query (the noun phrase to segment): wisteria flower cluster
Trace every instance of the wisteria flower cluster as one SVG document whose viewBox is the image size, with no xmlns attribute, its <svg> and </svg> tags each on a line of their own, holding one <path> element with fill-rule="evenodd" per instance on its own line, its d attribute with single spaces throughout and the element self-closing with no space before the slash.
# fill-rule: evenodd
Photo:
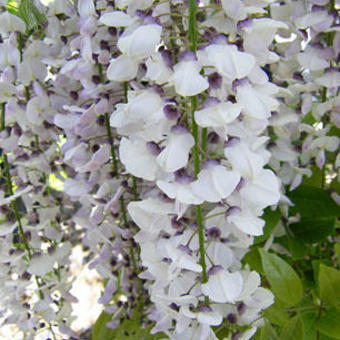
<svg viewBox="0 0 340 340">
<path fill-rule="evenodd" d="M 340 289 L 327 287 L 323 276 L 340 283 L 340 272 L 332 268 L 339 212 L 340 77 L 339 68 L 340 39 L 339 2 L 332 0 L 285 1 L 265 0 L 115 0 L 55 0 L 46 5 L 37 0 L 0 1 L 0 186 L 0 318 L 4 324 L 16 324 L 25 339 L 33 339 L 44 330 L 50 339 L 81 339 L 72 328 L 74 296 L 70 292 L 74 279 L 70 271 L 72 250 L 80 244 L 86 254 L 86 265 L 100 274 L 104 284 L 99 302 L 104 309 L 96 324 L 92 339 L 200 339 L 319 339 L 320 334 L 335 338 L 339 335 L 323 318 L 339 315 Z M 308 285 L 304 281 L 314 275 L 316 281 Z"/>
</svg>

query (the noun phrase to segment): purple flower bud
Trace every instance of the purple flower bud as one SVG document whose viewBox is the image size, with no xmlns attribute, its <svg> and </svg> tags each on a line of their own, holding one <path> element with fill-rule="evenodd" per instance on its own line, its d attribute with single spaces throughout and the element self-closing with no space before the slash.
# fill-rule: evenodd
<svg viewBox="0 0 340 340">
<path fill-rule="evenodd" d="M 175 180 L 180 183 L 185 184 L 190 184 L 194 179 L 194 178 L 186 174 L 185 171 L 180 172 L 180 170 L 179 170 L 175 172 Z"/>
<path fill-rule="evenodd" d="M 177 125 L 172 126 L 171 131 L 172 133 L 176 134 L 180 134 L 189 133 L 189 131 L 187 127 L 186 126 L 177 124 Z"/>
<path fill-rule="evenodd" d="M 99 75 L 93 75 L 92 78 L 91 77 L 93 83 L 97 85 L 101 83 L 101 79 Z"/>
<path fill-rule="evenodd" d="M 72 99 L 76 101 L 78 100 L 79 96 L 77 92 L 75 91 L 71 91 L 69 94 Z"/>
<path fill-rule="evenodd" d="M 267 146 L 270 150 L 272 148 L 278 145 L 274 142 L 272 141 L 268 143 Z"/>
<path fill-rule="evenodd" d="M 172 259 L 164 257 L 162 260 L 162 262 L 169 264 L 172 263 Z"/>
<path fill-rule="evenodd" d="M 147 142 L 146 145 L 149 152 L 155 156 L 159 155 L 161 151 L 161 149 L 158 144 L 154 143 L 156 142 L 150 141 L 152 142 Z"/>
<path fill-rule="evenodd" d="M 182 227 L 182 225 L 180 221 L 181 220 L 176 219 L 178 218 L 177 216 L 173 216 L 171 219 L 171 224 L 173 228 L 177 229 Z"/>
<path fill-rule="evenodd" d="M 180 54 L 178 58 L 179 62 L 186 61 L 197 61 L 197 58 L 195 53 L 191 51 L 185 51 Z"/>
<path fill-rule="evenodd" d="M 198 225 L 196 223 L 192 223 L 191 225 L 190 223 L 190 228 L 192 228 L 194 230 L 198 230 Z"/>
<path fill-rule="evenodd" d="M 232 147 L 236 145 L 240 142 L 240 138 L 238 137 L 230 137 L 226 142 L 225 140 L 224 147 L 224 148 L 228 147 Z"/>
<path fill-rule="evenodd" d="M 223 270 L 223 267 L 220 265 L 215 265 L 217 266 L 212 266 L 208 271 L 208 276 L 211 276 L 216 274 L 222 270 Z"/>
<path fill-rule="evenodd" d="M 17 161 L 25 161 L 29 160 L 30 157 L 29 156 L 27 153 L 23 153 L 23 154 L 17 157 L 16 160 Z"/>
<path fill-rule="evenodd" d="M 173 310 L 179 312 L 180 307 L 175 303 L 173 302 L 168 306 Z"/>
<path fill-rule="evenodd" d="M 123 236 L 121 237 L 127 240 L 132 238 L 132 234 L 130 230 L 126 229 L 125 231 L 124 229 L 121 236 Z"/>
<path fill-rule="evenodd" d="M 208 80 L 209 84 L 212 89 L 216 89 L 221 88 L 222 84 L 222 77 L 219 73 L 215 72 L 208 76 Z"/>
<path fill-rule="evenodd" d="M 138 18 L 142 19 L 146 18 L 149 15 L 151 14 L 146 11 L 144 11 L 139 9 L 135 11 L 135 16 L 140 17 Z"/>
<path fill-rule="evenodd" d="M 154 85 L 149 88 L 151 89 L 159 95 L 161 96 L 165 93 L 164 92 L 163 88 L 158 85 Z"/>
<path fill-rule="evenodd" d="M 249 82 L 248 78 L 246 77 L 239 79 L 235 79 L 232 83 L 232 90 L 235 91 L 237 87 L 245 84 Z"/>
<path fill-rule="evenodd" d="M 163 107 L 163 111 L 167 119 L 172 120 L 176 120 L 180 117 L 180 113 L 178 108 L 174 105 L 172 104 L 168 104 Z"/>
<path fill-rule="evenodd" d="M 241 210 L 240 207 L 236 206 L 233 206 L 231 207 L 226 211 L 225 216 L 226 218 L 232 215 L 240 213 Z"/>
<path fill-rule="evenodd" d="M 317 12 L 324 11 L 325 7 L 324 6 L 314 5 L 312 7 L 312 12 Z"/>
<path fill-rule="evenodd" d="M 172 56 L 170 51 L 168 50 L 161 50 L 160 53 L 165 64 L 170 68 L 172 68 L 173 65 L 172 60 Z"/>
<path fill-rule="evenodd" d="M 212 38 L 211 43 L 213 44 L 217 44 L 221 45 L 221 44 L 225 45 L 228 44 L 228 37 L 225 35 L 222 34 L 218 35 Z"/>
<path fill-rule="evenodd" d="M 115 27 L 109 27 L 108 29 L 108 33 L 112 36 L 116 36 L 117 34 L 117 28 Z"/>
<path fill-rule="evenodd" d="M 144 22 L 146 24 L 160 24 L 160 21 L 158 17 L 153 17 L 152 15 L 152 11 L 150 11 L 152 10 L 148 11 L 148 15 L 145 17 Z"/>
<path fill-rule="evenodd" d="M 8 214 L 8 213 L 10 210 L 8 206 L 7 205 L 3 205 L 1 206 L 0 207 L 0 213 L 4 214 Z"/>
<path fill-rule="evenodd" d="M 100 126 L 104 126 L 105 122 L 105 117 L 101 115 L 102 116 L 100 116 L 96 119 L 96 123 Z"/>
<path fill-rule="evenodd" d="M 203 103 L 202 107 L 204 108 L 204 109 L 209 107 L 214 106 L 220 103 L 220 100 L 218 98 L 214 97 L 208 97 Z"/>
<path fill-rule="evenodd" d="M 238 30 L 240 30 L 247 27 L 250 27 L 253 21 L 253 19 L 251 18 L 245 18 L 247 19 L 238 22 L 237 26 Z"/>
<path fill-rule="evenodd" d="M 176 248 L 182 251 L 188 255 L 191 256 L 192 254 L 192 250 L 187 246 L 182 244 L 180 245 Z"/>
<path fill-rule="evenodd" d="M 322 50 L 323 48 L 324 50 L 324 46 L 319 42 L 314 42 L 310 44 L 310 46 L 316 49 Z"/>
<path fill-rule="evenodd" d="M 242 301 L 237 307 L 238 314 L 241 315 L 246 311 L 246 306 Z"/>
<path fill-rule="evenodd" d="M 299 81 L 303 81 L 303 77 L 300 73 L 296 72 L 293 74 L 293 79 Z"/>
<path fill-rule="evenodd" d="M 216 227 L 212 227 L 208 229 L 208 236 L 211 238 L 216 238 L 220 237 L 221 233 L 220 229 Z"/>
<path fill-rule="evenodd" d="M 219 140 L 219 137 L 217 133 L 216 135 L 216 133 L 212 131 L 213 132 L 209 132 L 207 138 L 207 142 L 213 144 L 217 144 Z"/>
<path fill-rule="evenodd" d="M 242 332 L 238 331 L 234 333 L 233 334 L 231 338 L 231 340 L 237 340 L 242 336 Z"/>
<path fill-rule="evenodd" d="M 213 167 L 221 164 L 220 163 L 218 160 L 214 159 L 209 159 L 205 161 L 201 164 L 201 169 L 207 169 L 211 167 Z"/>
<path fill-rule="evenodd" d="M 212 38 L 218 34 L 217 30 L 213 27 L 209 27 L 209 29 L 208 30 L 204 32 L 204 37 L 207 41 L 211 41 Z"/>
<path fill-rule="evenodd" d="M 164 202 L 169 203 L 173 202 L 174 200 L 169 197 L 165 194 L 163 193 L 159 193 L 158 196 L 160 200 Z"/>
<path fill-rule="evenodd" d="M 227 316 L 227 318 L 228 322 L 232 324 L 236 324 L 237 320 L 237 316 L 233 313 L 229 313 Z"/>
<path fill-rule="evenodd" d="M 241 177 L 240 182 L 238 184 L 235 189 L 238 191 L 242 189 L 247 182 L 247 180 Z"/>
<path fill-rule="evenodd" d="M 211 307 L 206 305 L 202 305 L 198 307 L 197 310 L 199 312 L 203 312 L 203 313 L 207 312 L 211 312 L 213 311 Z"/>
</svg>

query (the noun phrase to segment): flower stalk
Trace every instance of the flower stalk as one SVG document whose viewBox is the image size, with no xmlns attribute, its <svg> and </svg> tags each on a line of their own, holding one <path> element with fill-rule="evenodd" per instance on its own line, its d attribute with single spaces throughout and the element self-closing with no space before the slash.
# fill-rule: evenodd
<svg viewBox="0 0 340 340">
<path fill-rule="evenodd" d="M 194 167 L 195 179 L 197 179 L 200 168 L 199 135 L 199 131 L 198 126 L 195 120 L 195 112 L 197 109 L 197 96 L 191 96 L 192 132 L 195 142 L 193 149 Z M 202 282 L 204 283 L 208 282 L 205 258 L 204 235 L 204 229 L 202 215 L 202 209 L 201 205 L 196 205 L 196 217 L 198 229 L 199 243 L 200 262 L 202 267 Z M 197 49 L 197 33 L 196 10 L 196 4 L 195 0 L 188 0 L 189 10 L 189 30 L 188 34 L 189 42 L 189 47 L 191 51 L 195 53 Z"/>
</svg>

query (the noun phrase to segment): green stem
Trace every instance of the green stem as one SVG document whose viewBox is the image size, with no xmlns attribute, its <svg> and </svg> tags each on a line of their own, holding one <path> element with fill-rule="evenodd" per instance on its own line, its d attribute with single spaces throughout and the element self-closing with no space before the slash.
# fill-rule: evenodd
<svg viewBox="0 0 340 340">
<path fill-rule="evenodd" d="M 206 152 L 207 150 L 207 128 L 202 128 L 201 137 L 202 142 L 201 143 L 203 151 Z"/>
<path fill-rule="evenodd" d="M 192 124 L 192 132 L 195 142 L 193 149 L 194 168 L 195 172 L 195 179 L 197 179 L 197 176 L 200 171 L 200 155 L 199 148 L 200 150 L 199 139 L 199 133 L 198 126 L 195 120 L 195 115 L 194 115 L 197 108 L 197 97 L 195 96 L 191 98 L 191 104 Z"/>
<path fill-rule="evenodd" d="M 5 128 L 5 103 L 1 103 L 0 106 L 1 104 L 0 108 L 1 112 L 0 125 L 0 131 L 3 131 Z"/>
<path fill-rule="evenodd" d="M 320 319 L 322 311 L 323 303 L 322 301 L 319 306 L 317 318 L 317 321 Z M 320 338 L 320 333 L 318 329 L 317 331 L 317 340 L 321 339 Z"/>
<path fill-rule="evenodd" d="M 321 186 L 322 190 L 325 186 L 326 172 L 326 166 L 327 160 L 325 160 L 325 164 L 323 166 L 321 170 Z M 328 90 L 327 87 L 324 87 L 320 89 L 321 99 L 323 103 L 327 101 Z M 327 118 L 328 114 L 326 113 L 325 112 L 322 119 L 322 123 L 325 125 L 327 121 Z"/>
<path fill-rule="evenodd" d="M 188 0 L 189 14 L 189 28 L 188 26 L 189 31 L 188 35 L 190 46 L 189 44 L 189 49 L 194 52 L 196 52 L 197 48 L 197 31 L 196 12 L 196 0 Z"/>
<path fill-rule="evenodd" d="M 124 199 L 125 198 L 121 197 L 120 202 L 120 206 L 122 214 L 123 222 L 126 228 L 128 227 L 128 223 L 127 216 Z M 134 255 L 132 244 L 131 245 L 129 251 L 130 252 L 130 256 L 132 263 L 133 270 L 138 276 L 138 270 Z"/>
<path fill-rule="evenodd" d="M 138 200 L 138 196 L 137 185 L 136 179 L 133 175 L 132 178 L 132 187 L 135 201 L 136 200 Z"/>
<path fill-rule="evenodd" d="M 107 132 L 108 137 L 110 141 L 111 149 L 111 160 L 114 170 L 115 176 L 118 176 L 118 165 L 116 157 L 113 143 L 113 139 L 110 126 L 109 117 L 108 113 L 105 113 L 105 124 Z M 139 272 L 134 254 L 133 245 L 132 242 L 129 248 L 129 255 L 131 260 L 134 273 L 138 276 Z M 128 222 L 126 209 L 123 195 L 120 199 L 120 208 L 122 215 L 123 222 L 126 228 L 128 226 Z M 141 310 L 143 306 L 143 298 L 142 293 L 143 289 L 142 282 L 139 278 L 138 281 L 138 288 L 139 298 L 137 304 L 139 310 Z M 138 198 L 136 179 L 133 175 L 132 177 L 134 197 L 137 201 Z M 127 101 L 127 97 L 128 85 L 125 81 L 123 85 L 124 91 L 124 97 L 126 103 Z M 99 70 L 102 78 L 101 66 L 100 64 Z"/>
<path fill-rule="evenodd" d="M 118 173 L 118 166 L 116 157 L 115 152 L 113 139 L 111 130 L 109 118 L 109 114 L 107 113 L 106 112 L 104 116 L 105 120 L 105 124 L 108 138 L 109 138 L 109 140 L 111 148 L 111 154 L 113 169 L 116 176 Z"/>
<path fill-rule="evenodd" d="M 29 87 L 27 86 L 25 86 L 25 96 L 26 102 L 28 102 L 30 98 L 29 89 Z"/>
<path fill-rule="evenodd" d="M 103 72 L 102 65 L 98 63 L 97 65 L 100 79 L 101 83 L 105 82 L 104 81 L 104 77 Z"/>
<path fill-rule="evenodd" d="M 18 226 L 19 235 L 22 242 L 26 251 L 28 259 L 31 259 L 31 251 L 29 247 L 26 239 L 24 233 L 18 209 L 17 202 L 18 201 L 14 200 L 10 204 L 13 210 Z M 8 159 L 6 154 L 3 155 L 4 172 L 6 179 L 8 193 L 11 197 L 14 193 L 9 167 Z M 1 123 L 1 131 L 4 130 L 5 126 L 5 103 L 1 103 L 1 117 L 0 119 Z"/>
<path fill-rule="evenodd" d="M 22 62 L 23 56 L 23 35 L 20 33 L 19 32 L 18 39 L 18 48 L 20 55 L 20 62 Z"/>
<path fill-rule="evenodd" d="M 199 133 L 198 126 L 195 120 L 194 114 L 197 109 L 197 96 L 193 96 L 191 99 L 191 105 L 192 127 L 192 132 L 195 142 L 193 149 L 194 166 L 195 174 L 195 178 L 196 180 L 200 171 Z M 202 209 L 201 205 L 196 205 L 196 217 L 198 229 L 199 243 L 200 262 L 202 267 L 202 282 L 205 283 L 208 281 L 206 267 L 205 257 L 204 236 L 204 229 L 202 215 Z M 195 53 L 197 49 L 197 33 L 196 10 L 196 0 L 188 0 L 189 10 L 189 30 L 188 34 L 189 42 L 189 47 L 191 51 Z M 208 305 L 209 301 L 206 297 L 206 302 Z"/>
</svg>

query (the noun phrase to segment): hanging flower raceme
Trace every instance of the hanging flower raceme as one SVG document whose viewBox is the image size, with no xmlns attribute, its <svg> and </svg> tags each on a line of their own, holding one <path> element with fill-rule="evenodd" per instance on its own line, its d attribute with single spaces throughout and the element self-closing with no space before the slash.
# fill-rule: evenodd
<svg viewBox="0 0 340 340">
<path fill-rule="evenodd" d="M 106 325 L 117 338 L 128 320 L 140 326 L 134 337 L 157 334 L 170 339 L 217 339 L 222 328 L 226 339 L 250 339 L 264 323 L 263 311 L 274 303 L 273 293 L 261 286 L 261 279 L 245 256 L 253 246 L 254 238 L 264 235 L 264 213 L 271 207 L 283 217 L 270 236 L 265 235 L 265 250 L 272 249 L 291 254 L 284 242 L 276 243 L 275 236 L 286 233 L 280 225 L 305 218 L 299 215 L 289 216 L 288 207 L 292 205 L 288 191 L 296 188 L 317 170 L 321 172 L 321 186 L 337 180 L 340 116 L 338 57 L 340 49 L 339 21 L 334 3 L 324 1 L 282 3 L 228 1 L 79 0 L 74 3 L 64 0 L 44 6 L 38 1 L 21 1 L 18 9 L 0 1 L 0 187 L 0 249 L 1 315 L 6 323 L 13 323 L 30 339 L 39 331 L 52 339 L 59 336 L 78 337 L 72 328 L 72 304 L 76 299 L 69 292 L 73 285 L 70 272 L 70 257 L 75 246 L 82 245 L 85 264 L 97 271 L 105 283 L 98 303 L 104 305 Z M 31 8 L 32 16 L 23 15 Z"/>
</svg>

